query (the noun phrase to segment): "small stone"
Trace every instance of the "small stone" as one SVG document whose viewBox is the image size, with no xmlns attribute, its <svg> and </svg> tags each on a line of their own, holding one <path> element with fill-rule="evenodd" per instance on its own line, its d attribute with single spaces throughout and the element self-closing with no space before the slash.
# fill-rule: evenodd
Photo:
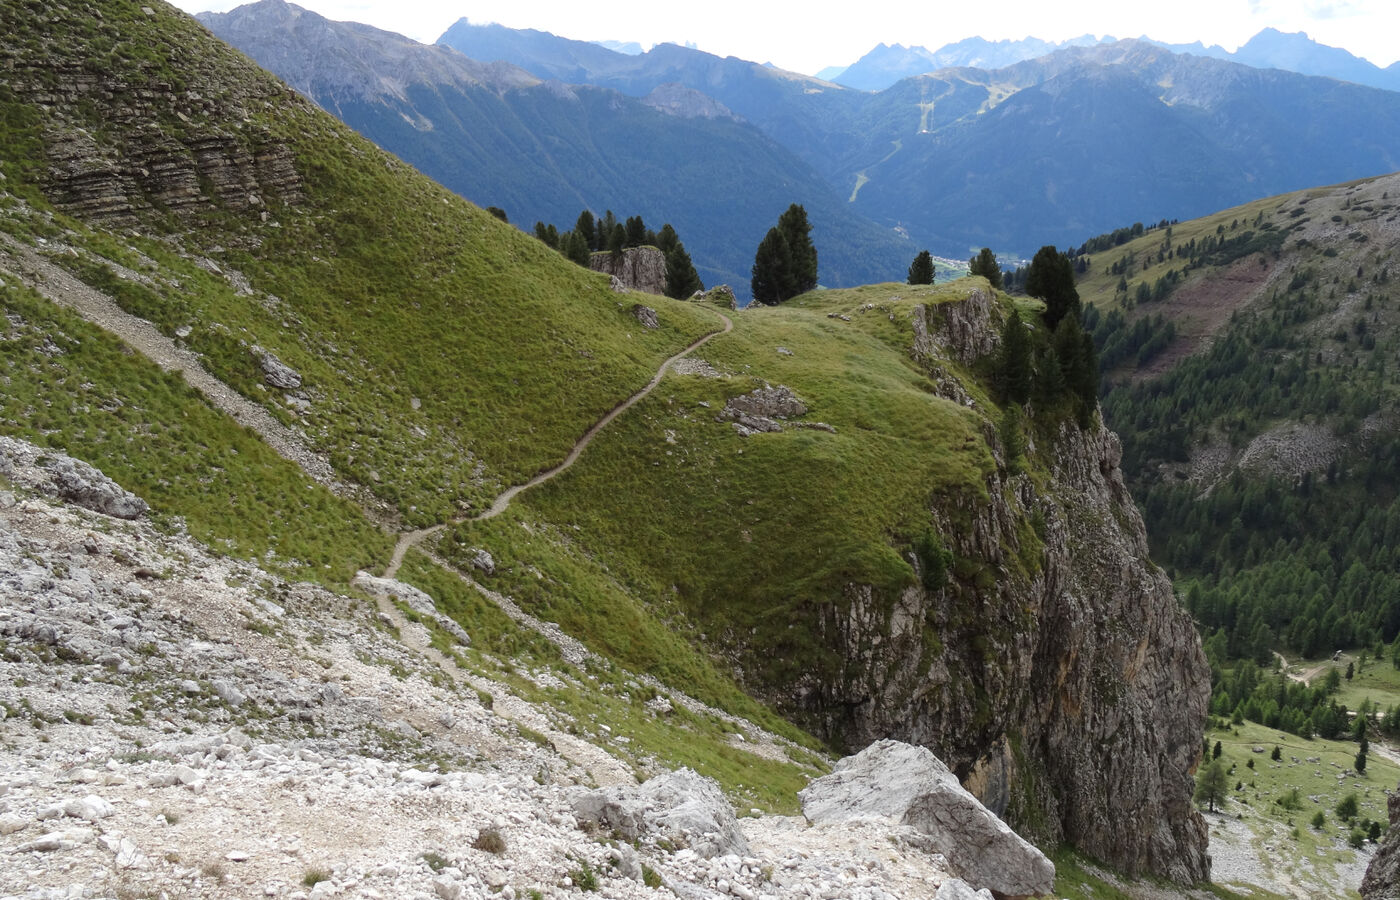
<svg viewBox="0 0 1400 900">
<path fill-rule="evenodd" d="M 231 850 L 224 857 L 232 862 L 244 862 L 252 858 L 252 854 L 245 850 Z"/>
<path fill-rule="evenodd" d="M 188 695 L 197 695 L 203 692 L 198 682 L 191 679 L 185 679 L 180 682 L 179 687 L 182 692 Z"/>
<path fill-rule="evenodd" d="M 110 817 L 115 811 L 113 804 L 94 794 L 80 799 L 69 801 L 64 808 L 65 814 L 71 817 L 79 818 L 89 821 Z"/>
</svg>

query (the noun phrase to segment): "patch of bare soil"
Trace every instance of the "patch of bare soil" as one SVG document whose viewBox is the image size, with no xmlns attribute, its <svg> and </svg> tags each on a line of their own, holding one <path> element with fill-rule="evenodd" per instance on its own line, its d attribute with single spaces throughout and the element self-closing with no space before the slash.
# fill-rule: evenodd
<svg viewBox="0 0 1400 900">
<path fill-rule="evenodd" d="M 1215 335 L 1227 325 L 1234 312 L 1245 307 L 1258 297 L 1275 272 L 1275 265 L 1263 254 L 1255 254 L 1214 272 L 1207 278 L 1194 278 L 1178 288 L 1159 311 L 1150 304 L 1138 307 L 1140 315 L 1161 311 L 1176 323 L 1177 339 L 1147 365 L 1134 374 L 1134 380 L 1149 379 L 1170 370 L 1178 361 L 1207 347 Z"/>
</svg>

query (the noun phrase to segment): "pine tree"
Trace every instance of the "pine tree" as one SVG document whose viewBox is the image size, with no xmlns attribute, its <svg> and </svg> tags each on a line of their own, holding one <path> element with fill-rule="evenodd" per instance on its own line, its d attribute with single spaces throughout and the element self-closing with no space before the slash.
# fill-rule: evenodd
<svg viewBox="0 0 1400 900">
<path fill-rule="evenodd" d="M 1020 406 L 1009 402 L 1004 409 L 999 425 L 998 434 L 1003 446 L 1006 469 L 1013 474 L 1018 474 L 1024 470 L 1024 456 L 1026 444 L 1022 429 Z"/>
<path fill-rule="evenodd" d="M 614 258 L 620 257 L 623 253 L 626 247 L 626 232 L 624 226 L 620 223 L 614 223 L 607 242 L 607 250 L 611 252 Z"/>
<path fill-rule="evenodd" d="M 1011 310 L 1002 331 L 999 363 L 997 367 L 997 379 L 1004 399 L 1009 402 L 1025 405 L 1030 400 L 1032 384 L 1032 344 L 1030 335 L 1016 310 Z"/>
<path fill-rule="evenodd" d="M 666 253 L 670 253 L 679 243 L 678 235 L 670 223 L 665 223 L 658 234 L 654 243 L 656 247 Z"/>
<path fill-rule="evenodd" d="M 690 296 L 697 291 L 703 290 L 703 285 L 683 244 L 676 240 L 670 252 L 666 253 L 666 283 L 665 292 L 667 296 L 678 299 L 683 299 Z"/>
<path fill-rule="evenodd" d="M 923 250 L 915 258 L 908 269 L 908 283 L 912 285 L 925 284 L 933 284 L 935 269 L 931 255 L 928 250 Z"/>
<path fill-rule="evenodd" d="M 1047 306 L 1042 318 L 1049 329 L 1054 330 L 1062 320 L 1071 314 L 1077 318 L 1080 311 L 1080 298 L 1074 284 L 1073 266 L 1068 256 L 1060 252 L 1053 246 L 1046 245 L 1039 249 L 1033 258 L 1026 275 L 1025 290 L 1028 295 L 1043 300 Z"/>
<path fill-rule="evenodd" d="M 775 227 L 770 229 L 758 246 L 751 274 L 751 288 L 755 302 L 776 305 L 795 295 L 792 256 L 786 240 L 781 231 Z"/>
<path fill-rule="evenodd" d="M 601 251 L 609 249 L 609 244 L 615 228 L 620 224 L 613 212 L 609 208 L 602 217 L 598 219 L 597 226 L 596 241 L 593 245 L 593 249 Z"/>
<path fill-rule="evenodd" d="M 1217 805 L 1223 805 L 1228 798 L 1228 775 L 1223 764 L 1217 757 L 1199 771 L 1193 797 L 1197 803 L 1205 802 L 1208 806 L 1210 812 L 1214 812 Z"/>
<path fill-rule="evenodd" d="M 561 245 L 565 256 L 577 264 L 586 268 L 589 267 L 591 251 L 583 234 L 577 230 L 567 233 L 566 238 L 561 239 Z"/>
<path fill-rule="evenodd" d="M 508 223 L 509 222 L 507 214 L 505 210 L 496 206 L 488 206 L 486 210 L 489 214 L 499 219 L 500 221 Z"/>
<path fill-rule="evenodd" d="M 989 248 L 983 247 L 977 257 L 970 259 L 969 270 L 970 275 L 985 277 L 994 289 L 1003 289 L 1003 272 L 993 252 Z"/>
<path fill-rule="evenodd" d="M 556 250 L 560 249 L 560 237 L 555 226 L 552 224 L 547 225 L 541 221 L 537 221 L 534 226 L 534 233 L 537 238 L 551 248 Z"/>
<path fill-rule="evenodd" d="M 793 204 L 779 218 L 778 227 L 787 243 L 791 259 L 792 283 L 791 297 L 814 289 L 818 283 L 818 263 L 817 252 L 810 236 L 811 228 L 803 205 Z"/>
<path fill-rule="evenodd" d="M 585 209 L 580 214 L 576 222 L 574 230 L 582 237 L 588 249 L 593 250 L 599 249 L 595 219 L 591 211 Z"/>
<path fill-rule="evenodd" d="M 625 239 L 627 248 L 642 246 L 646 242 L 647 230 L 642 218 L 638 215 L 627 218 L 625 225 Z"/>
</svg>

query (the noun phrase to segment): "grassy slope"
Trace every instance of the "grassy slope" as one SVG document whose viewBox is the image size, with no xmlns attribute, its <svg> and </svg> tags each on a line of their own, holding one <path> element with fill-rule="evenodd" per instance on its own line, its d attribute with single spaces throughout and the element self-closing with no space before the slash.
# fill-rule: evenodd
<svg viewBox="0 0 1400 900">
<path fill-rule="evenodd" d="M 1400 767 L 1372 752 L 1364 775 L 1339 779 L 1339 774 L 1351 770 L 1357 745 L 1345 741 L 1309 740 L 1251 723 L 1206 733 L 1208 741 L 1222 743 L 1222 756 L 1231 766 L 1231 798 L 1224 810 L 1254 832 L 1248 845 L 1256 851 L 1258 862 L 1269 876 L 1286 882 L 1292 879 L 1307 889 L 1327 892 L 1345 884 L 1346 896 L 1355 896 L 1355 886 L 1338 873 L 1338 867 L 1354 864 L 1358 853 L 1346 843 L 1352 827 L 1338 820 L 1335 809 L 1344 797 L 1355 792 L 1359 806 L 1358 820 L 1387 821 L 1385 792 L 1400 780 Z M 1297 787 L 1302 804 L 1295 810 L 1288 810 L 1276 802 Z M 1314 816 L 1320 810 L 1326 820 L 1321 830 L 1310 827 Z M 1269 755 L 1274 746 L 1280 746 L 1283 759 L 1273 763 Z M 1263 753 L 1253 753 L 1253 747 L 1264 747 Z M 1233 790 L 1238 781 L 1245 787 Z M 1253 770 L 1245 765 L 1253 759 Z"/>
<path fill-rule="evenodd" d="M 635 667 L 667 673 L 677 665 L 657 640 L 643 639 L 651 622 L 667 622 L 714 646 L 751 645 L 758 674 L 770 684 L 792 683 L 818 666 L 831 674 L 839 663 L 822 646 L 814 621 L 842 606 L 845 586 L 864 582 L 893 595 L 916 578 L 907 554 L 912 541 L 931 527 L 930 508 L 935 498 L 972 500 L 985 494 L 985 478 L 995 465 L 982 435 L 982 415 L 932 395 L 931 383 L 909 358 L 913 306 L 962 299 L 975 282 L 928 288 L 885 285 L 810 294 L 785 306 L 747 311 L 736 317 L 735 331 L 708 344 L 703 356 L 725 375 L 718 378 L 671 374 L 647 400 L 605 432 L 568 474 L 521 498 L 508 514 L 490 522 L 464 524 L 446 539 L 447 552 L 487 545 L 499 563 L 492 585 Z M 803 421 L 830 423 L 837 432 L 797 428 L 744 438 L 715 417 L 728 399 L 766 383 L 787 385 L 809 405 Z M 851 323 L 827 314 L 849 314 Z"/>
<path fill-rule="evenodd" d="M 147 18 L 136 3 L 103 3 L 101 20 L 82 2 L 57 9 L 58 22 L 40 22 L 32 5 L 8 5 L 0 24 L 18 37 L 10 46 L 20 74 L 40 84 L 52 68 L 89 68 L 136 86 L 172 82 L 214 100 L 217 108 L 185 123 L 164 118 L 183 109 L 178 92 L 151 102 L 166 137 L 197 139 L 216 134 L 237 145 L 255 131 L 291 147 L 307 198 L 304 205 L 271 209 L 271 221 L 213 206 L 203 209 L 195 230 L 152 211 L 149 227 L 177 235 L 176 250 L 159 241 L 96 236 L 77 223 L 58 220 L 71 242 L 136 271 L 148 269 L 137 250 L 160 267 L 149 286 L 128 286 L 118 298 L 170 334 L 184 324 L 193 327 L 188 344 L 204 354 L 210 370 L 287 418 L 280 396 L 264 390 L 249 345 L 263 346 L 302 373 L 312 406 L 303 426 L 344 475 L 371 488 L 413 523 L 435 522 L 460 509 L 480 508 L 505 484 L 518 482 L 557 461 L 592 422 L 644 383 L 661 360 L 718 323 L 711 313 L 660 298 L 646 298 L 660 312 L 661 329 L 643 330 L 629 312 L 635 298 L 612 294 L 605 278 L 578 268 L 379 151 L 309 104 L 294 98 L 187 17 L 167 7 Z M 146 138 L 87 99 L 40 117 L 5 91 L 0 97 L 7 126 L 0 149 L 10 190 L 20 193 L 37 174 L 33 160 L 42 129 L 83 128 L 118 149 Z M 239 296 L 228 282 L 199 269 L 187 257 L 205 255 L 251 279 L 254 296 Z M 114 280 L 101 258 L 73 264 L 81 276 L 108 288 Z M 60 44 L 51 35 L 85 33 L 85 41 Z M 243 114 L 249 121 L 231 136 L 227 118 Z M 129 41 L 144 48 L 140 55 L 124 57 Z"/>
<path fill-rule="evenodd" d="M 0 88 L 0 229 L 36 246 L 168 334 L 193 326 L 186 341 L 210 370 L 308 435 L 346 477 L 364 483 L 414 522 L 440 521 L 464 506 L 484 505 L 501 487 L 557 462 L 592 421 L 646 383 L 662 359 L 720 323 L 712 310 L 659 298 L 613 294 L 602 277 L 584 271 L 407 169 L 301 102 L 250 103 L 255 124 L 291 144 L 306 182 L 307 204 L 270 209 L 271 221 L 210 204 L 193 224 L 153 210 L 137 229 L 106 229 L 62 215 L 43 194 L 43 129 L 85 125 L 118 147 L 129 138 L 101 105 L 84 102 L 46 115 L 7 87 Z M 150 501 L 159 522 L 185 521 L 194 535 L 228 552 L 263 559 L 315 580 L 344 585 L 358 568 L 382 569 L 393 542 L 356 507 L 329 494 L 186 386 L 102 331 L 6 278 L 1 290 L 0 433 L 27 437 L 92 462 Z M 474 647 L 457 653 L 460 663 L 555 706 L 561 721 L 581 730 L 602 719 L 632 741 L 607 746 L 642 772 L 686 763 L 718 778 L 742 805 L 794 811 L 795 790 L 823 769 L 820 758 L 795 749 L 791 761 L 761 759 L 732 747 L 734 725 L 682 711 L 663 721 L 639 707 L 646 695 L 627 687 L 629 675 L 612 667 L 543 692 L 518 667 L 564 668 L 553 646 L 515 624 L 451 573 L 411 554 L 402 577 L 425 588 L 474 635 Z M 167 6 L 148 21 L 136 4 L 108 3 L 98 21 L 84 3 L 54 11 L 60 22 L 39 23 L 41 4 L 7 5 L 0 17 L 17 39 L 6 50 L 27 64 L 95 59 L 137 84 L 157 76 L 229 104 L 276 88 Z M 672 663 L 671 683 L 816 744 L 744 695 L 723 673 L 652 619 L 637 642 Z M 303 374 L 313 411 L 300 420 L 263 386 L 249 344 L 268 348 Z M 663 328 L 648 332 L 630 313 L 638 299 L 658 309 Z M 248 277 L 251 296 L 200 262 L 201 257 Z M 138 36 L 141 49 L 91 47 L 116 34 Z M 222 134 L 227 124 L 216 113 L 187 127 Z"/>
</svg>

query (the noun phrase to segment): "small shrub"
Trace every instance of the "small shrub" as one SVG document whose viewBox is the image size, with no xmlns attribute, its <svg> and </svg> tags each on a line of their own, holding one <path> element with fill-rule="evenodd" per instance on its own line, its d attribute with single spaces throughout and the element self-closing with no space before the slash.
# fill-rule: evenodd
<svg viewBox="0 0 1400 900">
<path fill-rule="evenodd" d="M 472 848 L 500 856 L 506 851 L 506 841 L 498 828 L 489 827 L 481 830 L 472 844 Z"/>
<path fill-rule="evenodd" d="M 1336 806 L 1336 811 L 1338 818 L 1344 822 L 1349 822 L 1356 817 L 1359 811 L 1359 804 L 1357 796 L 1354 792 L 1349 794 Z"/>
<path fill-rule="evenodd" d="M 657 872 L 643 863 L 642 868 L 643 881 L 644 885 L 650 888 L 658 888 L 662 886 L 662 878 Z"/>
<path fill-rule="evenodd" d="M 302 879 L 302 884 L 308 887 L 312 887 L 321 882 L 330 880 L 330 873 L 323 869 L 318 868 L 314 868 L 306 871 Z"/>
<path fill-rule="evenodd" d="M 448 860 L 440 854 L 434 851 L 427 851 L 420 856 L 433 872 L 438 872 L 447 866 Z"/>
<path fill-rule="evenodd" d="M 1325 813 L 1319 809 L 1315 814 L 1311 821 L 1311 827 L 1316 830 L 1320 830 L 1325 827 L 1326 823 Z"/>
<path fill-rule="evenodd" d="M 1365 842 L 1367 837 L 1365 832 L 1359 828 L 1353 828 L 1348 838 L 1349 845 L 1354 849 L 1361 849 Z"/>
<path fill-rule="evenodd" d="M 204 876 L 218 882 L 222 882 L 226 876 L 226 870 L 223 864 L 217 861 L 211 861 L 203 865 L 201 871 Z"/>
<path fill-rule="evenodd" d="M 581 860 L 579 869 L 569 872 L 572 883 L 583 891 L 587 892 L 596 891 L 599 886 L 597 874 L 586 860 Z"/>
</svg>

